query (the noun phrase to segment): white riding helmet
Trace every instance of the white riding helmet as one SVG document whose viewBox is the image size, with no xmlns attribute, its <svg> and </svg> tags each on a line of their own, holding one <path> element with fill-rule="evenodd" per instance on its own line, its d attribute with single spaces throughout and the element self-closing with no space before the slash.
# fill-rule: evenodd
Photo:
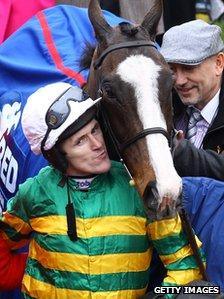
<svg viewBox="0 0 224 299">
<path fill-rule="evenodd" d="M 91 107 L 95 106 L 96 104 L 101 98 L 94 101 L 80 88 L 63 82 L 59 82 L 50 84 L 40 88 L 32 94 L 30 95 L 24 108 L 21 120 L 23 131 L 30 145 L 32 151 L 36 154 L 40 154 L 41 152 L 49 150 L 54 146 L 58 139 L 71 125 L 75 124 L 75 128 L 73 125 L 73 131 L 69 133 L 71 135 L 78 131 L 94 117 L 93 113 L 89 113 Z"/>
</svg>

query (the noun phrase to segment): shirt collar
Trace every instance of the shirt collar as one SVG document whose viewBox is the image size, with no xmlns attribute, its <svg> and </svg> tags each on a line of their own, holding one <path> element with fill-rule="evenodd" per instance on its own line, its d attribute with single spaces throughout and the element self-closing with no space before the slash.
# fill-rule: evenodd
<svg viewBox="0 0 224 299">
<path fill-rule="evenodd" d="M 219 104 L 219 100 L 220 88 L 217 93 L 215 95 L 201 111 L 201 114 L 203 118 L 207 121 L 209 125 L 211 124 L 213 120 L 217 113 L 217 111 Z"/>
</svg>

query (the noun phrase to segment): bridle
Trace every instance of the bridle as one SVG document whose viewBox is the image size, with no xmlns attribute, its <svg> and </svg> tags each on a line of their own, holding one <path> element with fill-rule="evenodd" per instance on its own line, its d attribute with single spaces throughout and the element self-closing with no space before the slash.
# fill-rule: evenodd
<svg viewBox="0 0 224 299">
<path fill-rule="evenodd" d="M 141 131 L 134 136 L 127 140 L 123 143 L 118 142 L 118 141 L 114 134 L 107 117 L 106 112 L 102 110 L 102 115 L 103 121 L 111 137 L 112 141 L 113 142 L 118 155 L 121 157 L 121 152 L 122 154 L 124 150 L 129 147 L 140 139 L 153 134 L 161 134 L 165 136 L 167 138 L 168 142 L 170 141 L 170 137 L 168 133 L 164 128 L 160 127 L 158 127 L 148 128 Z M 108 47 L 103 51 L 99 57 L 93 64 L 94 69 L 97 70 L 102 64 L 107 55 L 113 51 L 118 50 L 124 48 L 129 48 L 140 47 L 144 46 L 153 47 L 157 49 L 156 45 L 154 42 L 145 40 L 140 40 L 136 41 L 129 41 L 112 45 Z M 102 93 L 101 89 L 98 91 Z"/>
</svg>

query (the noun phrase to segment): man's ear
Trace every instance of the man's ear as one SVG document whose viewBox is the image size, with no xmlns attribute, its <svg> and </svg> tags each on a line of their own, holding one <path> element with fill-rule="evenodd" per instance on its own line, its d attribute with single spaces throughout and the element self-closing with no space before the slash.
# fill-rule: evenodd
<svg viewBox="0 0 224 299">
<path fill-rule="evenodd" d="M 218 76 L 220 76 L 222 74 L 224 67 L 224 52 L 221 52 L 217 54 L 216 59 L 216 71 Z"/>
</svg>

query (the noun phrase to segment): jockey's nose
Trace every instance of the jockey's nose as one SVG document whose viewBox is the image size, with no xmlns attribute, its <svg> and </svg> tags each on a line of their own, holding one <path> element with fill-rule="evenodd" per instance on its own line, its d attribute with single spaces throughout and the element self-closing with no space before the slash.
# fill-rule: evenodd
<svg viewBox="0 0 224 299">
<path fill-rule="evenodd" d="M 102 144 L 101 140 L 95 136 L 93 135 L 92 134 L 89 138 L 90 144 L 92 149 L 96 149 L 101 148 Z"/>
</svg>

